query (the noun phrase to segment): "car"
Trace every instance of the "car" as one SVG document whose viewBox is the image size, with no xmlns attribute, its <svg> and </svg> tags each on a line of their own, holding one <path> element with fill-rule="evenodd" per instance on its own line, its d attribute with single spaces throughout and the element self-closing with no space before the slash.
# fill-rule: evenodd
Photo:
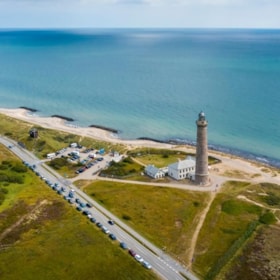
<svg viewBox="0 0 280 280">
<path fill-rule="evenodd" d="M 82 208 L 78 206 L 75 208 L 79 211 L 83 210 L 82 209 Z"/>
<path fill-rule="evenodd" d="M 81 202 L 79 198 L 77 198 L 75 199 L 76 203 L 80 204 L 79 203 Z"/>
<path fill-rule="evenodd" d="M 128 250 L 130 251 L 128 251 L 131 256 L 134 257 L 135 257 L 136 253 L 134 250 L 130 249 Z"/>
<path fill-rule="evenodd" d="M 96 219 L 93 217 L 91 217 L 90 220 L 93 224 L 94 223 L 96 222 Z"/>
<path fill-rule="evenodd" d="M 92 204 L 88 202 L 87 201 L 86 205 L 88 208 L 92 208 Z"/>
<path fill-rule="evenodd" d="M 96 223 L 97 227 L 102 227 L 102 224 L 99 222 Z"/>
<path fill-rule="evenodd" d="M 108 222 L 110 225 L 114 225 L 114 221 L 113 220 L 109 220 Z"/>
<path fill-rule="evenodd" d="M 87 210 L 83 210 L 83 214 L 87 216 L 90 216 L 88 215 L 92 216 L 92 213 L 91 212 Z"/>
<path fill-rule="evenodd" d="M 120 242 L 120 247 L 123 249 L 127 249 L 128 247 L 126 243 L 124 242 Z"/>
<path fill-rule="evenodd" d="M 104 226 L 101 227 L 101 228 L 104 233 L 109 234 L 111 232 Z"/>
<path fill-rule="evenodd" d="M 110 233 L 109 236 L 112 240 L 116 240 L 116 236 L 112 233 Z"/>
<path fill-rule="evenodd" d="M 141 263 L 145 260 L 138 254 L 137 254 L 133 257 L 139 262 Z"/>
<path fill-rule="evenodd" d="M 67 200 L 70 204 L 74 204 L 75 203 L 74 199 L 73 199 L 69 197 Z"/>
<path fill-rule="evenodd" d="M 153 267 L 150 265 L 151 264 L 146 261 L 143 261 L 142 264 L 145 268 L 150 269 Z"/>
<path fill-rule="evenodd" d="M 79 204 L 81 208 L 85 208 L 86 206 L 86 204 L 82 202 L 79 203 Z"/>
<path fill-rule="evenodd" d="M 71 190 L 68 195 L 69 195 L 70 198 L 74 198 L 74 194 Z"/>
</svg>

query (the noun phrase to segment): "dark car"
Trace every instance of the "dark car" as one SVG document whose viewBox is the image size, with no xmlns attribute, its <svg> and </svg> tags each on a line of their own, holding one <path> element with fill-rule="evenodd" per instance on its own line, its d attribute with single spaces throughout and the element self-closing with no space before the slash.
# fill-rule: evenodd
<svg viewBox="0 0 280 280">
<path fill-rule="evenodd" d="M 112 240 L 116 240 L 116 236 L 112 233 L 110 233 L 109 236 Z"/>
<path fill-rule="evenodd" d="M 88 208 L 92 208 L 92 204 L 90 203 L 86 203 L 86 205 Z"/>
<path fill-rule="evenodd" d="M 95 221 L 97 220 L 93 217 L 89 219 L 91 220 L 90 221 L 93 223 L 97 222 Z"/>
<path fill-rule="evenodd" d="M 98 222 L 95 224 L 99 227 L 102 227 L 102 224 L 99 222 Z"/>
<path fill-rule="evenodd" d="M 128 247 L 126 243 L 124 242 L 120 242 L 120 247 L 123 249 L 127 249 Z"/>
<path fill-rule="evenodd" d="M 92 213 L 90 211 L 86 210 L 85 211 L 84 209 L 83 214 L 89 216 L 87 215 L 92 215 Z"/>
<path fill-rule="evenodd" d="M 70 191 L 69 193 L 69 197 L 73 198 L 74 197 L 74 193 Z"/>
<path fill-rule="evenodd" d="M 113 220 L 109 220 L 108 222 L 110 225 L 114 225 L 114 221 Z"/>
<path fill-rule="evenodd" d="M 131 256 L 135 257 L 136 253 L 136 252 L 131 249 L 128 250 L 130 251 L 128 251 Z"/>
</svg>

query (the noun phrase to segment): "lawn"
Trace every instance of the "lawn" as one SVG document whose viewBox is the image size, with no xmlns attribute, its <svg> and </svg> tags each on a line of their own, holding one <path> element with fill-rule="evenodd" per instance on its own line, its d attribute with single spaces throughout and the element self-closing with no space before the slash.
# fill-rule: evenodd
<svg viewBox="0 0 280 280">
<path fill-rule="evenodd" d="M 88 185 L 83 190 L 98 202 L 119 217 L 130 226 L 139 232 L 156 245 L 161 248 L 165 248 L 167 252 L 182 259 L 186 258 L 188 249 L 201 212 L 205 206 L 209 197 L 208 193 L 194 192 L 168 188 L 111 182 L 97 181 Z"/>
<path fill-rule="evenodd" d="M 154 165 L 159 168 L 166 167 L 171 164 L 176 162 L 179 160 L 184 160 L 189 156 L 193 157 L 196 155 L 192 153 L 187 153 L 182 151 L 176 150 L 158 149 L 146 148 L 142 148 L 140 149 L 136 149 L 129 152 L 127 154 L 136 159 L 144 165 L 148 165 L 150 164 Z M 219 160 L 213 157 L 209 156 L 209 164 L 211 165 L 216 163 L 220 161 Z"/>
<path fill-rule="evenodd" d="M 21 279 L 38 279 L 42 280 L 57 279 L 110 279 L 159 279 L 152 272 L 145 269 L 138 263 L 125 251 L 121 249 L 116 241 L 112 241 L 85 217 L 53 191 L 42 181 L 37 178 L 31 171 L 27 170 L 24 174 L 23 183 L 8 183 L 1 180 L 1 187 L 6 189 L 3 202 L 0 206 L 0 278 L 8 280 Z M 15 164 L 22 164 L 11 153 L 0 145 L 0 160 L 1 164 L 6 161 L 10 162 L 10 169 L 5 172 L 13 172 L 12 169 Z"/>
</svg>

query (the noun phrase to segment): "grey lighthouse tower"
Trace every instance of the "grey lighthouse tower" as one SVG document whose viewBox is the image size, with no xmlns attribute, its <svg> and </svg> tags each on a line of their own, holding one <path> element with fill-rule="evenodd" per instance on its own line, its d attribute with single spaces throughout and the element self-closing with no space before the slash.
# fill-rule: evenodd
<svg viewBox="0 0 280 280">
<path fill-rule="evenodd" d="M 196 121 L 197 129 L 196 151 L 196 160 L 195 179 L 195 183 L 199 185 L 204 185 L 208 184 L 209 180 L 208 165 L 208 153 L 207 132 L 207 127 L 208 123 L 205 117 L 205 116 L 204 112 L 200 112 L 198 116 L 198 120 Z"/>
</svg>

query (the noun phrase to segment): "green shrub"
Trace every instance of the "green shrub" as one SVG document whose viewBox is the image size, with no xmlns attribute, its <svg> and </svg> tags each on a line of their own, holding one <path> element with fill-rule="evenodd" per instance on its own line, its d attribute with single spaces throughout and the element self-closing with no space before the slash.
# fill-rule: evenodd
<svg viewBox="0 0 280 280">
<path fill-rule="evenodd" d="M 52 160 L 51 160 L 49 164 L 51 167 L 57 170 L 61 169 L 63 167 L 68 164 L 67 159 L 65 158 L 56 158 Z"/>
<path fill-rule="evenodd" d="M 265 213 L 259 218 L 259 220 L 261 223 L 269 225 L 270 224 L 274 224 L 277 220 L 276 218 L 272 212 L 269 211 Z"/>
<path fill-rule="evenodd" d="M 27 167 L 20 163 L 16 163 L 12 168 L 12 172 L 13 171 L 20 173 L 24 173 L 27 172 Z"/>
<path fill-rule="evenodd" d="M 131 220 L 131 217 L 129 215 L 125 214 L 123 214 L 122 217 L 124 220 Z"/>
<path fill-rule="evenodd" d="M 123 161 L 123 162 L 132 164 L 133 162 L 134 161 L 130 158 L 132 157 L 126 157 Z"/>
<path fill-rule="evenodd" d="M 9 176 L 8 175 L 4 173 L 0 173 L 0 182 L 9 182 Z"/>
<path fill-rule="evenodd" d="M 264 197 L 265 202 L 269 205 L 271 206 L 275 206 L 280 205 L 280 197 L 279 197 L 273 193 L 271 192 L 269 192 L 267 196 Z"/>
</svg>

